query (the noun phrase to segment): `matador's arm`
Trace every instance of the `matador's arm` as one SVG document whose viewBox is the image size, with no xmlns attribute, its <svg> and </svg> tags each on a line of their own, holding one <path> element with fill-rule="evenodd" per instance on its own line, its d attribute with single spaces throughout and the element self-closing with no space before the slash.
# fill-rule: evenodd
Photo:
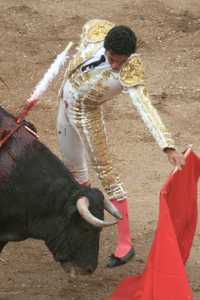
<svg viewBox="0 0 200 300">
<path fill-rule="evenodd" d="M 175 149 L 175 145 L 174 141 L 171 136 L 171 135 L 163 123 L 157 111 L 153 106 L 149 97 L 148 93 L 146 89 L 142 84 L 138 86 L 128 89 L 128 92 L 134 106 L 136 108 L 144 122 L 146 126 L 149 130 L 156 141 L 161 148 L 162 149 L 170 148 Z"/>
<path fill-rule="evenodd" d="M 144 75 L 143 66 L 141 61 L 139 55 L 133 54 L 123 66 L 120 72 L 120 80 L 122 85 L 128 92 L 134 106 L 139 113 L 145 124 L 153 136 L 160 147 L 164 150 L 167 148 L 175 149 L 175 144 L 169 132 L 166 128 L 161 119 L 157 111 L 153 106 L 147 91 L 144 85 Z"/>
</svg>

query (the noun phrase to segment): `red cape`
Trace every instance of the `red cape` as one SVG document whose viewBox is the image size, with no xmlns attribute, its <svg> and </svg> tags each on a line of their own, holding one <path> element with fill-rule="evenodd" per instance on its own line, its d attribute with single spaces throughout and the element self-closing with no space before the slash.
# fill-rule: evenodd
<svg viewBox="0 0 200 300">
<path fill-rule="evenodd" d="M 200 175 L 200 158 L 189 148 L 185 154 L 186 158 L 186 164 L 181 171 L 176 170 L 170 175 L 160 192 L 160 207 L 158 224 L 146 266 L 143 274 L 136 276 L 129 276 L 121 281 L 110 297 L 104 300 L 192 300 L 192 292 L 188 282 L 187 276 L 185 272 L 184 265 L 188 259 L 196 227 L 197 219 L 197 182 Z"/>
</svg>

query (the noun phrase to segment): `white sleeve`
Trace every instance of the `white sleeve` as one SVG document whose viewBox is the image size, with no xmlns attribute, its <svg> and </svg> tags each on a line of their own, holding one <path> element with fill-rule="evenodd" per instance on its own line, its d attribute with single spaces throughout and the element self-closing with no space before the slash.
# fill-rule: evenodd
<svg viewBox="0 0 200 300">
<path fill-rule="evenodd" d="M 153 106 L 147 92 L 146 88 L 142 85 L 137 85 L 139 86 L 132 87 L 128 89 L 128 92 L 134 106 L 136 108 L 144 122 L 147 127 L 158 144 L 163 150 L 166 148 L 174 148 L 175 150 L 175 144 L 170 134 L 163 123 L 157 111 Z"/>
</svg>

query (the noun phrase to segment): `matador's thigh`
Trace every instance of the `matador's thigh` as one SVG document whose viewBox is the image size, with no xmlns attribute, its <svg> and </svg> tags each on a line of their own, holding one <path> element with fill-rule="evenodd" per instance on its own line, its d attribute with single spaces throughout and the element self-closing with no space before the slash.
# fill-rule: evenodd
<svg viewBox="0 0 200 300">
<path fill-rule="evenodd" d="M 89 179 L 87 163 L 85 147 L 79 132 L 75 125 L 71 123 L 67 113 L 67 109 L 66 108 L 63 100 L 61 98 L 59 106 L 57 122 L 57 131 L 59 144 L 62 155 L 66 166 L 74 176 L 79 183 L 83 183 L 88 181 Z"/>
</svg>

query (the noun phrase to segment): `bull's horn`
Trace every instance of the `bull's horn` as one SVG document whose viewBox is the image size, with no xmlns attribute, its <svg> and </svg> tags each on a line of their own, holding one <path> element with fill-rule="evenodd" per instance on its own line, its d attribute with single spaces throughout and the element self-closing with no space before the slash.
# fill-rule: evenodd
<svg viewBox="0 0 200 300">
<path fill-rule="evenodd" d="M 86 197 L 82 197 L 79 199 L 78 200 L 76 205 L 78 210 L 80 214 L 87 222 L 96 227 L 100 227 L 100 228 L 114 225 L 118 222 L 117 221 L 107 222 L 99 219 L 93 215 L 92 214 L 89 210 L 89 201 Z"/>
<path fill-rule="evenodd" d="M 118 219 L 122 219 L 123 218 L 121 214 L 117 208 L 112 204 L 112 202 L 104 198 L 104 209 L 107 211 L 113 216 Z"/>
</svg>

